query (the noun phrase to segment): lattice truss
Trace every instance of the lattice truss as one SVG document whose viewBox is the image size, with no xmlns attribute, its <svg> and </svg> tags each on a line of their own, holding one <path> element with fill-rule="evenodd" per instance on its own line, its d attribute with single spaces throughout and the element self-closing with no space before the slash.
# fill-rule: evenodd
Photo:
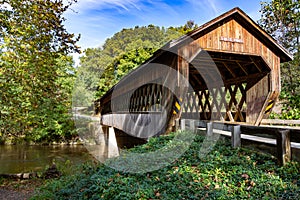
<svg viewBox="0 0 300 200">
<path fill-rule="evenodd" d="M 232 85 L 227 87 L 215 88 L 211 90 L 206 90 L 191 92 L 187 93 L 182 109 L 183 114 L 193 116 L 198 115 L 201 119 L 208 120 L 214 119 L 215 120 L 245 122 L 246 102 L 246 84 L 240 84 L 238 85 Z"/>
<path fill-rule="evenodd" d="M 112 111 L 107 111 L 107 113 L 112 112 L 116 113 L 115 110 L 119 113 L 125 113 L 130 112 L 132 113 L 137 112 L 141 113 L 145 112 L 149 113 L 150 112 L 160 112 L 167 108 L 167 107 L 171 106 L 173 100 L 173 96 L 171 92 L 165 87 L 159 84 L 147 84 L 142 86 L 131 92 L 128 92 L 120 96 L 118 96 L 112 100 L 111 105 Z"/>
</svg>

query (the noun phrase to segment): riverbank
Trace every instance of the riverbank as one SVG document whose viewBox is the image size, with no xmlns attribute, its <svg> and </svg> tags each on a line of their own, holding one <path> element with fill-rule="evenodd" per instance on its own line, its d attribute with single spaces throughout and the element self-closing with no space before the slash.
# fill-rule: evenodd
<svg viewBox="0 0 300 200">
<path fill-rule="evenodd" d="M 81 170 L 87 166 L 92 167 L 96 165 L 96 161 L 89 161 L 82 164 L 70 165 L 71 164 L 64 165 L 60 165 L 53 167 L 53 165 L 46 169 L 42 172 L 36 173 L 24 173 L 26 177 L 20 176 L 20 174 L 10 176 L 0 177 L 0 200 L 24 200 L 31 199 L 35 194 L 38 189 L 39 188 L 46 184 L 53 183 L 51 182 L 59 181 L 61 177 L 70 177 L 74 174 L 80 174 Z M 29 174 L 35 175 L 30 177 L 27 177 Z M 42 200 L 47 198 L 41 198 Z"/>
<path fill-rule="evenodd" d="M 35 189 L 39 187 L 45 183 L 45 180 L 41 179 L 29 179 L 25 180 L 15 179 L 2 179 L 4 178 L 0 179 L 0 199 L 11 200 L 23 200 L 28 199 L 32 196 L 33 196 Z"/>
<path fill-rule="evenodd" d="M 211 148 L 208 154 L 203 157 L 199 157 L 200 148 L 204 141 L 204 137 L 197 134 L 194 140 L 190 147 L 181 157 L 176 159 L 169 165 L 152 172 L 135 174 L 115 170 L 102 164 L 95 167 L 86 166 L 78 173 L 68 176 L 63 177 L 59 180 L 54 180 L 39 188 L 36 195 L 33 199 L 129 199 L 260 199 L 264 198 L 271 199 L 299 199 L 300 191 L 300 164 L 297 162 L 292 162 L 283 167 L 277 165 L 277 160 L 272 155 L 260 153 L 252 150 L 241 148 L 235 149 L 231 148 L 230 140 L 223 138 L 219 139 L 215 146 Z M 129 151 L 139 153 L 153 152 L 167 145 L 175 145 L 172 141 L 174 135 L 170 135 L 151 139 L 149 143 L 134 148 Z M 120 166 L 125 166 L 126 159 L 124 160 L 118 158 L 114 161 Z M 133 169 L 138 166 L 132 166 Z"/>
</svg>

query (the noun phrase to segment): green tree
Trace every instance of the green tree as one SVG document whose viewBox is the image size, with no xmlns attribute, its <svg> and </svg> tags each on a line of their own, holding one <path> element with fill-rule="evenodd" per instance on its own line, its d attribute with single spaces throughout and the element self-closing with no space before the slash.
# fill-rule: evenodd
<svg viewBox="0 0 300 200">
<path fill-rule="evenodd" d="M 0 0 L 1 25 L 0 34 L 2 41 L 0 48 L 2 52 L 0 56 L 0 87 L 1 91 L 0 98 L 0 137 L 11 137 L 15 140 L 38 141 L 47 141 L 64 139 L 69 137 L 72 133 L 72 122 L 68 113 L 71 106 L 70 96 L 73 84 L 74 76 L 73 62 L 71 58 L 66 55 L 71 52 L 79 52 L 79 47 L 75 46 L 80 37 L 75 38 L 74 34 L 68 33 L 62 23 L 64 22 L 63 14 L 75 0 L 69 1 L 69 4 L 64 5 L 62 0 Z"/>
<path fill-rule="evenodd" d="M 300 46 L 300 5 L 298 0 L 274 0 L 267 2 L 262 2 L 261 13 L 261 18 L 258 23 L 270 34 L 275 38 L 287 49 L 293 54 L 294 60 L 290 62 L 282 64 L 281 68 L 282 78 L 282 87 L 281 98 L 284 103 L 283 106 L 283 111 L 281 118 L 294 119 L 300 119 L 300 52 L 299 54 Z"/>
<path fill-rule="evenodd" d="M 105 44 L 100 48 L 90 48 L 85 51 L 85 55 L 80 58 L 81 64 L 78 70 L 78 78 L 76 82 L 77 87 L 75 89 L 75 93 L 80 96 L 74 101 L 82 105 L 88 103 L 84 100 L 84 96 L 98 98 L 104 94 L 124 76 L 130 72 L 133 69 L 139 66 L 153 55 L 153 53 L 169 41 L 177 38 L 197 28 L 197 26 L 194 22 L 190 20 L 184 26 L 167 28 L 150 25 L 141 27 L 137 26 L 133 28 L 123 29 L 119 32 L 115 34 L 110 38 L 106 40 Z"/>
</svg>

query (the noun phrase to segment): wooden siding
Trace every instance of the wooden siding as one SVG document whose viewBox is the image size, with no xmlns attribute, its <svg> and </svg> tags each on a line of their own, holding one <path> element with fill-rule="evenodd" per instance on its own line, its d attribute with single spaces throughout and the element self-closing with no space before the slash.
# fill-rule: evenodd
<svg viewBox="0 0 300 200">
<path fill-rule="evenodd" d="M 263 106 L 270 91 L 269 84 L 269 80 L 268 76 L 264 76 L 266 77 L 264 78 L 257 83 L 247 91 L 246 96 L 247 107 L 246 122 L 253 123 L 255 123 L 260 113 L 263 109 Z"/>
<path fill-rule="evenodd" d="M 155 106 L 167 108 L 167 125 L 161 129 L 169 129 L 176 118 L 195 115 L 197 119 L 218 120 L 243 123 L 245 122 L 257 125 L 268 116 L 280 92 L 280 63 L 289 61 L 293 59 L 291 55 L 242 11 L 238 8 L 235 8 L 201 26 L 197 29 L 175 40 L 168 43 L 141 66 L 134 70 L 97 101 L 97 106 L 100 102 L 100 109 L 95 109 L 101 112 L 103 123 L 109 123 L 113 118 L 104 117 L 111 114 L 126 116 L 110 125 L 124 130 L 124 123 L 130 114 L 145 115 L 156 115 L 162 111 Z M 140 129 L 131 135 L 139 136 L 144 130 Z M 173 109 L 176 102 L 179 111 L 174 112 Z M 188 80 L 190 85 L 183 81 Z M 169 90 L 163 90 L 164 86 Z"/>
<path fill-rule="evenodd" d="M 205 50 L 225 52 L 241 54 L 258 55 L 262 57 L 271 69 L 271 78 L 270 82 L 272 82 L 271 89 L 275 91 L 280 91 L 280 77 L 279 72 L 280 58 L 268 48 L 259 40 L 253 35 L 244 27 L 235 20 L 231 19 L 230 21 L 224 22 L 224 24 L 220 24 L 217 28 L 202 36 L 195 40 L 194 44 L 195 43 L 199 44 L 199 46 Z"/>
<path fill-rule="evenodd" d="M 263 112 L 265 103 L 270 92 L 280 93 L 280 57 L 271 50 L 260 40 L 247 30 L 248 27 L 245 27 L 232 18 L 218 23 L 212 30 L 203 33 L 197 38 L 189 44 L 182 47 L 179 51 L 180 52 L 189 48 L 190 55 L 195 53 L 195 47 L 201 48 L 210 52 L 221 52 L 239 55 L 249 55 L 250 59 L 260 72 L 266 74 L 264 78 L 257 82 L 248 85 L 246 93 L 246 100 L 247 108 L 245 121 L 252 124 L 256 123 L 257 119 Z M 262 71 L 261 63 L 259 63 L 255 56 L 260 56 L 271 71 Z M 236 66 L 241 69 L 247 74 L 247 66 L 240 66 Z M 233 72 L 224 64 L 228 71 Z M 239 78 L 237 75 L 233 78 Z M 227 62 L 231 62 L 229 58 Z M 239 61 L 235 63 L 239 65 Z"/>
</svg>

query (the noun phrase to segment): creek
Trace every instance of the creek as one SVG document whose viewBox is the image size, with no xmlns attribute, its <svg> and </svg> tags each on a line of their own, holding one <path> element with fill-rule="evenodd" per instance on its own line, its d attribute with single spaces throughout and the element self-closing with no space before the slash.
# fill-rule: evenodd
<svg viewBox="0 0 300 200">
<path fill-rule="evenodd" d="M 47 166 L 51 165 L 53 161 L 58 164 L 64 164 L 69 161 L 72 164 L 80 164 L 90 160 L 94 159 L 89 153 L 83 145 L 49 145 L 45 146 L 39 145 L 0 145 L 0 174 L 11 174 L 29 172 L 37 172 L 44 171 L 47 167 Z"/>
</svg>

